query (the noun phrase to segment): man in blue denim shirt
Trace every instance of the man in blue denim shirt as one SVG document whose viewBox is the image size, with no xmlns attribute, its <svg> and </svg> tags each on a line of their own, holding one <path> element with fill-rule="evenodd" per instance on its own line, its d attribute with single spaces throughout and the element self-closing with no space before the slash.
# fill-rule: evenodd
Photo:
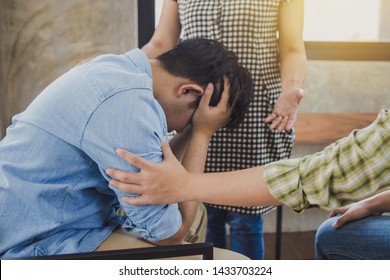
<svg viewBox="0 0 390 280">
<path fill-rule="evenodd" d="M 162 205 L 132 206 L 121 202 L 121 197 L 128 194 L 109 187 L 110 178 L 104 171 L 109 167 L 130 171 L 138 170 L 116 155 L 117 148 L 125 148 L 151 161 L 158 162 L 162 160 L 161 143 L 170 131 L 185 131 L 189 136 L 188 148 L 183 160 L 183 165 L 194 172 L 203 172 L 192 168 L 196 161 L 204 161 L 207 151 L 208 142 L 215 131 L 222 126 L 233 127 L 239 123 L 248 106 L 253 91 L 251 78 L 247 71 L 238 65 L 236 57 L 217 42 L 203 39 L 195 39 L 182 42 L 177 47 L 154 60 L 148 60 L 143 52 L 136 49 L 122 55 L 103 55 L 71 69 L 46 88 L 23 113 L 16 115 L 4 138 L 0 143 L 0 255 L 1 259 L 94 251 L 120 224 L 126 231 L 140 238 L 159 244 L 175 244 L 181 242 L 194 217 L 196 207 L 194 203 Z M 127 215 L 121 216 L 116 213 L 121 206 Z"/>
</svg>

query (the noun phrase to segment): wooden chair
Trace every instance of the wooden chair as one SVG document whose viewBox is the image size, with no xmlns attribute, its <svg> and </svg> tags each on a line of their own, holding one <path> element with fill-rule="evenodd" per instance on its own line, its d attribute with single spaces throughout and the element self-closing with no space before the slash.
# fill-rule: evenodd
<svg viewBox="0 0 390 280">
<path fill-rule="evenodd" d="M 136 260 L 159 259 L 167 259 L 175 257 L 182 257 L 187 256 L 202 255 L 204 260 L 213 260 L 213 244 L 208 242 L 209 243 L 184 244 L 167 246 L 151 247 L 128 249 L 101 251 L 81 253 L 57 255 L 37 257 L 29 258 L 29 259 L 52 260 Z"/>
</svg>

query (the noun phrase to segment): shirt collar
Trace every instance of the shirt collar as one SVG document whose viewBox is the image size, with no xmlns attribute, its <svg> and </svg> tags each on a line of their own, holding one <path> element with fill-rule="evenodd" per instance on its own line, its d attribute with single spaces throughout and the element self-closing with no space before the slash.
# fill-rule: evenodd
<svg viewBox="0 0 390 280">
<path fill-rule="evenodd" d="M 136 66 L 138 68 L 143 72 L 146 73 L 152 80 L 152 71 L 149 59 L 148 58 L 144 52 L 138 48 L 136 48 L 126 53 L 128 56 Z"/>
</svg>

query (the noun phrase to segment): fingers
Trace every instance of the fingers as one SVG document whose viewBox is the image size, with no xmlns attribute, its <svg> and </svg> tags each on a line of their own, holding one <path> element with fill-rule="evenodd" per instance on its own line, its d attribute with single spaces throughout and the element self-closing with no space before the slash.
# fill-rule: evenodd
<svg viewBox="0 0 390 280">
<path fill-rule="evenodd" d="M 285 130 L 288 132 L 290 132 L 293 127 L 295 123 L 295 119 L 291 118 L 289 118 L 285 127 Z"/>
<path fill-rule="evenodd" d="M 332 224 L 333 228 L 337 229 L 341 227 L 347 222 L 349 221 L 349 220 L 346 215 L 341 215 L 340 217 L 336 219 L 336 221 Z"/>
<path fill-rule="evenodd" d="M 111 186 L 124 192 L 134 194 L 143 194 L 144 190 L 145 189 L 141 186 L 137 184 L 127 183 L 125 183 L 121 181 L 116 180 L 112 180 L 109 182 L 110 186 Z"/>
<path fill-rule="evenodd" d="M 119 156 L 133 165 L 141 169 L 144 167 L 149 165 L 150 163 L 141 157 L 130 152 L 121 148 L 120 148 L 116 150 L 116 152 Z"/>
<path fill-rule="evenodd" d="M 150 199 L 150 194 L 152 194 L 156 184 L 156 178 L 161 177 L 161 163 L 156 163 L 150 162 L 130 152 L 123 149 L 118 149 L 117 153 L 119 156 L 140 169 L 140 172 L 128 172 L 112 168 L 106 169 L 106 174 L 114 179 L 108 183 L 114 188 L 116 188 L 126 193 L 135 194 L 140 195 L 135 197 L 131 196 L 126 196 L 121 199 L 126 203 L 137 205 L 141 205 L 153 203 L 152 195 Z M 165 161 L 172 158 L 176 159 L 165 137 L 162 138 L 162 151 Z"/>
<path fill-rule="evenodd" d="M 212 94 L 214 90 L 214 85 L 211 83 L 209 83 L 206 88 L 204 94 L 202 96 L 199 107 L 208 107 L 212 96 Z"/>
<path fill-rule="evenodd" d="M 109 169 L 105 172 L 114 179 L 109 182 L 110 186 L 118 189 L 122 191 L 127 193 L 138 194 L 139 196 L 134 197 L 130 196 L 122 197 L 122 201 L 129 204 L 136 205 L 143 205 L 151 203 L 147 198 L 143 195 L 146 190 L 143 186 L 137 184 L 141 182 L 140 173 L 129 173 L 114 169 Z"/>
<path fill-rule="evenodd" d="M 341 215 L 340 217 L 336 219 L 336 220 L 332 225 L 335 229 L 339 228 L 342 226 L 348 221 L 348 217 L 347 212 L 348 214 L 348 208 L 344 207 L 333 209 L 329 215 L 329 217 L 334 217 L 340 215 Z"/>
<path fill-rule="evenodd" d="M 273 130 L 280 126 L 283 120 L 283 117 L 281 116 L 279 116 L 275 118 L 269 128 L 271 129 L 269 130 Z"/>
<path fill-rule="evenodd" d="M 332 217 L 343 214 L 348 210 L 348 208 L 342 207 L 338 208 L 337 208 L 331 211 L 329 215 L 329 217 Z"/>
<path fill-rule="evenodd" d="M 265 120 L 264 122 L 267 123 L 269 123 L 273 121 L 278 117 L 276 113 L 274 112 L 268 116 Z"/>
<path fill-rule="evenodd" d="M 269 130 L 275 130 L 275 129 L 279 132 L 285 131 L 289 132 L 293 127 L 297 118 L 298 111 L 298 107 L 300 102 L 304 97 L 304 93 L 303 89 L 298 88 L 289 91 L 285 94 L 281 94 L 278 99 L 274 106 L 273 111 L 264 121 L 269 125 Z"/>
<path fill-rule="evenodd" d="M 138 172 L 127 172 L 116 169 L 110 168 L 106 170 L 106 174 L 110 176 L 112 178 L 121 181 L 125 183 L 134 184 L 138 184 L 140 181 L 140 173 Z"/>
<path fill-rule="evenodd" d="M 282 117 L 281 123 L 280 124 L 278 128 L 277 127 L 278 132 L 283 132 L 281 131 L 288 130 L 286 128 L 289 121 L 289 117 L 287 115 L 286 117 Z"/>
<path fill-rule="evenodd" d="M 117 169 L 109 168 L 106 170 L 106 174 L 113 178 L 124 183 L 137 185 L 141 182 L 142 178 L 141 174 L 138 172 L 127 172 Z M 140 169 L 150 170 L 158 164 L 148 161 L 139 156 L 132 153 L 123 149 L 117 149 L 117 153 L 119 156 Z M 175 157 L 165 137 L 163 137 L 162 142 L 162 152 L 165 159 L 170 159 L 173 157 Z M 117 181 L 113 181 L 113 186 L 119 188 L 123 187 L 121 184 L 116 182 Z"/>
<path fill-rule="evenodd" d="M 269 125 L 269 128 L 271 131 L 276 130 L 279 132 L 285 131 L 290 132 L 294 125 L 296 120 L 296 115 L 294 114 L 282 113 L 278 114 L 274 112 L 268 116 L 264 121 L 265 123 Z"/>
<path fill-rule="evenodd" d="M 294 121 L 287 116 L 279 116 L 275 113 L 272 113 L 271 115 L 267 117 L 265 121 L 266 123 L 270 123 L 269 128 L 271 130 L 275 130 L 275 129 L 279 132 L 281 132 L 285 130 L 288 131 L 290 131 L 293 125 Z"/>
<path fill-rule="evenodd" d="M 140 169 L 149 169 L 158 164 L 146 160 L 141 157 L 126 150 L 121 148 L 120 148 L 115 151 L 119 156 Z M 122 181 L 127 181 L 130 177 L 135 179 L 137 173 L 131 173 L 115 169 L 109 168 L 106 171 L 107 174 L 112 177 L 118 179 Z M 168 159 L 174 157 L 174 155 L 165 137 L 162 137 L 162 151 L 164 158 Z"/>
<path fill-rule="evenodd" d="M 230 97 L 230 84 L 229 80 L 225 75 L 224 80 L 224 90 L 221 97 L 220 102 L 219 101 L 218 106 L 221 105 L 225 107 L 227 107 Z"/>
</svg>

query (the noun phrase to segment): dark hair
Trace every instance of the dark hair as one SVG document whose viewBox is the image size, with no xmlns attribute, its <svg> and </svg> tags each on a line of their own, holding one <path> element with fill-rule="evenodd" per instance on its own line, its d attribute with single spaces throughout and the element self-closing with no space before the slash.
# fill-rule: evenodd
<svg viewBox="0 0 390 280">
<path fill-rule="evenodd" d="M 243 119 L 251 101 L 253 96 L 253 85 L 252 78 L 249 72 L 238 63 L 238 58 L 233 52 L 226 49 L 223 44 L 217 41 L 208 39 L 196 38 L 198 39 L 188 39 L 181 42 L 174 48 L 167 52 L 157 57 L 164 69 L 172 75 L 189 79 L 205 88 L 210 81 L 214 86 L 214 91 L 210 102 L 210 106 L 215 106 L 220 100 L 224 87 L 223 79 L 225 76 L 229 79 L 230 85 L 230 93 L 229 104 L 230 108 L 234 104 L 232 115 L 226 127 L 231 128 L 237 127 Z"/>
</svg>

